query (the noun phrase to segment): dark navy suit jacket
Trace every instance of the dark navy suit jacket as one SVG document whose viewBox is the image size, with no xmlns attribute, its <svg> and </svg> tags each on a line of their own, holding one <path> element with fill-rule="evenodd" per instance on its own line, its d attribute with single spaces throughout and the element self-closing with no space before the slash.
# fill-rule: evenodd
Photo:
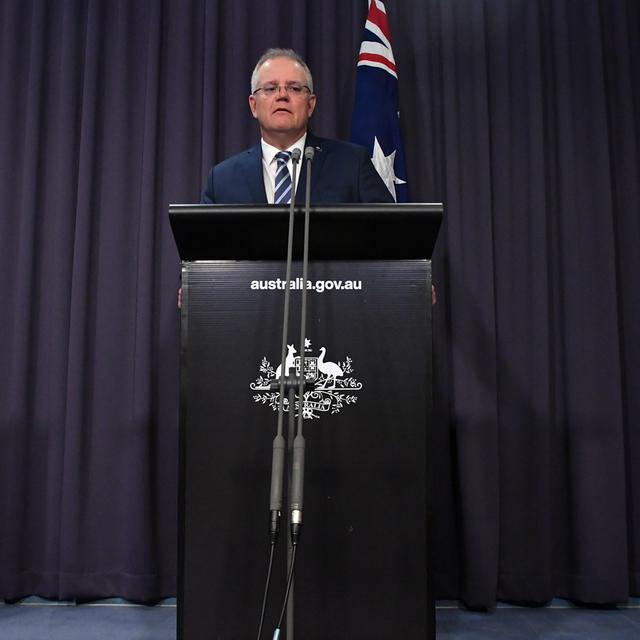
<svg viewBox="0 0 640 640">
<path fill-rule="evenodd" d="M 312 145 L 315 149 L 311 177 L 311 202 L 315 204 L 326 203 L 377 203 L 394 202 L 393 198 L 374 167 L 365 148 L 351 143 L 320 138 L 307 133 L 305 146 Z M 261 144 L 257 145 L 222 162 L 211 169 L 202 198 L 202 203 L 215 204 L 258 204 L 267 202 L 264 185 Z M 301 160 L 301 170 L 295 202 L 304 203 L 306 179 L 306 164 Z"/>
</svg>

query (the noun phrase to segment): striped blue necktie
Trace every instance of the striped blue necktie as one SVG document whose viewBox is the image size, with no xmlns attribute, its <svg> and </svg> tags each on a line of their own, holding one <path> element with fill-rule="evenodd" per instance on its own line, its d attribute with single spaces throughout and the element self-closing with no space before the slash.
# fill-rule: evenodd
<svg viewBox="0 0 640 640">
<path fill-rule="evenodd" d="M 276 154 L 277 166 L 275 179 L 274 200 L 274 204 L 289 204 L 291 200 L 292 180 L 287 165 L 289 158 L 290 160 L 291 152 L 282 151 Z"/>
</svg>

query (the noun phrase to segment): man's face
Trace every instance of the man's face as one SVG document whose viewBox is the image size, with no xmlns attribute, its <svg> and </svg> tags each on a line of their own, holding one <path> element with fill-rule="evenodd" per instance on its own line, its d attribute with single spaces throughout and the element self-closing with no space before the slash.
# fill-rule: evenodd
<svg viewBox="0 0 640 640">
<path fill-rule="evenodd" d="M 307 85 L 304 69 L 292 59 L 279 57 L 268 60 L 258 69 L 257 88 L 275 86 L 279 87 L 271 97 L 261 90 L 249 97 L 249 103 L 252 114 L 258 120 L 263 138 L 272 144 L 272 140 L 285 138 L 290 141 L 289 145 L 304 134 L 306 130 L 308 121 L 314 110 L 317 97 L 305 89 L 299 95 L 285 91 L 284 87 L 288 85 Z"/>
</svg>

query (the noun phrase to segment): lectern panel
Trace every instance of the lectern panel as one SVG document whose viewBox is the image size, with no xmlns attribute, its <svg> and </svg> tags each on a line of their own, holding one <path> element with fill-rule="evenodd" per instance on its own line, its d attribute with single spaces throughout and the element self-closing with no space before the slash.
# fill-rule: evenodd
<svg viewBox="0 0 640 640">
<path fill-rule="evenodd" d="M 294 375 L 304 350 L 307 390 L 302 405 L 306 451 L 304 525 L 298 553 L 295 587 L 295 633 L 302 640 L 409 640 L 430 637 L 434 612 L 429 608 L 426 549 L 426 435 L 431 407 L 430 336 L 430 263 L 424 260 L 396 261 L 311 262 L 309 269 L 307 341 L 300 342 L 301 265 L 293 264 L 290 331 L 284 369 Z M 255 638 L 269 549 L 268 527 L 271 445 L 276 429 L 278 395 L 268 387 L 281 373 L 280 361 L 284 265 L 279 262 L 204 261 L 183 263 L 181 461 L 179 637 L 187 640 Z M 286 551 L 283 533 L 277 552 L 265 637 L 271 637 L 284 594 Z"/>
</svg>

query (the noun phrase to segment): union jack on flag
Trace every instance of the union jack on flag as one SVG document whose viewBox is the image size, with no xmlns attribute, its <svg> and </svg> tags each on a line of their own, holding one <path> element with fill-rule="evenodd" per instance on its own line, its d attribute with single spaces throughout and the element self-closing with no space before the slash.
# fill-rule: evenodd
<svg viewBox="0 0 640 640">
<path fill-rule="evenodd" d="M 388 20 L 384 3 L 380 0 L 368 0 L 369 8 L 357 64 L 355 100 L 352 118 L 351 140 L 368 148 L 374 165 L 394 198 L 398 202 L 406 202 L 408 198 L 408 190 L 406 182 L 406 169 L 399 122 L 398 77 L 392 49 Z"/>
</svg>

